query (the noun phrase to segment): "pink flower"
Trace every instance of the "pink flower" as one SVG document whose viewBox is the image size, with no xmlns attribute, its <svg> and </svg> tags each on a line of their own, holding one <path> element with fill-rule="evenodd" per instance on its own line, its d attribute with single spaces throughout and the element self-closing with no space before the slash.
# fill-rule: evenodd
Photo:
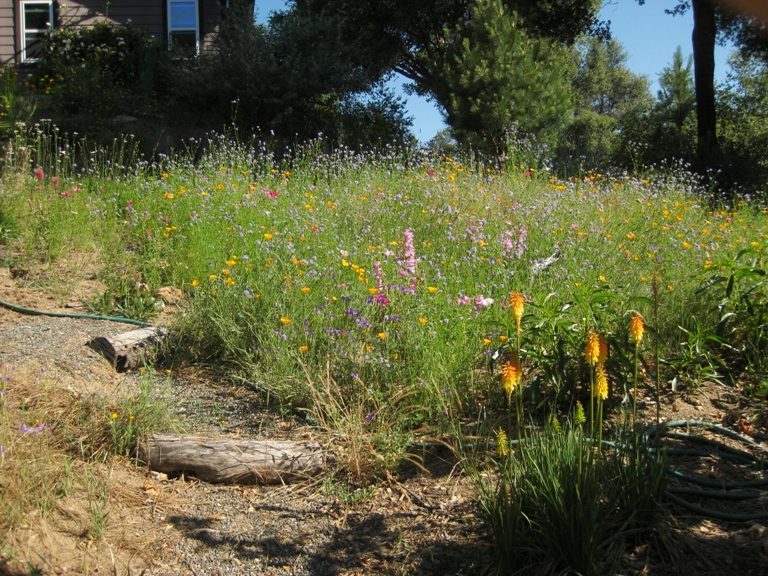
<svg viewBox="0 0 768 576">
<path fill-rule="evenodd" d="M 54 188 L 58 188 L 59 184 L 59 182 L 58 177 L 55 176 L 51 178 Z"/>
<path fill-rule="evenodd" d="M 380 261 L 374 261 L 373 265 L 374 269 L 374 277 L 376 281 L 376 288 L 381 289 L 383 288 L 383 283 L 384 273 L 382 269 Z"/>
<path fill-rule="evenodd" d="M 469 296 L 463 295 L 461 295 L 457 300 L 457 304 L 460 305 L 466 305 L 472 302 L 472 300 Z"/>
<path fill-rule="evenodd" d="M 377 295 L 376 293 L 374 300 L 376 304 L 381 305 L 387 305 L 390 301 L 387 296 L 382 293 L 378 293 Z"/>
<path fill-rule="evenodd" d="M 475 309 L 480 310 L 486 308 L 494 303 L 494 298 L 486 298 L 482 295 L 477 295 L 474 301 Z"/>
<path fill-rule="evenodd" d="M 44 172 L 42 168 L 36 168 L 33 172 L 37 180 L 40 181 L 44 180 L 45 176 Z"/>
</svg>

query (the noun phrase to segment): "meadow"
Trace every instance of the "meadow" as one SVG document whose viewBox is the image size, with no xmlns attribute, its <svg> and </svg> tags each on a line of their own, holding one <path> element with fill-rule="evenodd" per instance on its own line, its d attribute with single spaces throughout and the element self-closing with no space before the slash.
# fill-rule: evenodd
<svg viewBox="0 0 768 576">
<path fill-rule="evenodd" d="M 362 478 L 394 470 L 415 439 L 465 432 L 495 438 L 501 426 L 513 437 L 511 396 L 501 383 L 505 354 L 517 354 L 518 416 L 565 426 L 583 406 L 591 420 L 593 370 L 585 349 L 591 334 L 601 334 L 607 345 L 605 419 L 630 413 L 635 390 L 649 400 L 668 387 L 691 391 L 707 380 L 762 396 L 768 392 L 768 303 L 764 282 L 768 244 L 768 210 L 759 202 L 746 199 L 721 207 L 684 167 L 635 175 L 586 172 L 563 179 L 523 159 L 501 170 L 425 152 L 389 150 L 366 154 L 344 149 L 329 153 L 321 139 L 280 154 L 258 139 L 218 134 L 172 155 L 148 161 L 137 158 L 131 138 L 116 140 L 111 150 L 95 150 L 46 126 L 9 142 L 0 194 L 0 239 L 6 266 L 32 258 L 44 265 L 83 251 L 99 254 L 98 276 L 110 289 L 89 301 L 94 312 L 151 320 L 154 308 L 134 287 L 141 282 L 152 291 L 169 284 L 182 290 L 189 300 L 171 328 L 174 336 L 165 354 L 165 367 L 212 366 L 263 395 L 276 410 L 297 415 L 354 445 L 358 457 L 349 471 Z M 16 422 L 0 425 L 4 460 L 17 449 Z M 633 340 L 629 323 L 643 316 L 646 338 Z"/>
</svg>

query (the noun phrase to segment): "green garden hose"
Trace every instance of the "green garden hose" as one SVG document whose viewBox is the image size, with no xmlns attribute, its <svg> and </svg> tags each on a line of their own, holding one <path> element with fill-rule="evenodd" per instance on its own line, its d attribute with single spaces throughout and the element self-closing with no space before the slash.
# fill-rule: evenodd
<svg viewBox="0 0 768 576">
<path fill-rule="evenodd" d="M 725 459 L 748 465 L 757 470 L 765 471 L 768 467 L 765 457 L 759 458 L 744 450 L 737 449 L 718 441 L 687 433 L 669 432 L 674 428 L 704 428 L 712 432 L 734 439 L 755 449 L 768 456 L 768 449 L 749 438 L 734 431 L 712 423 L 698 421 L 676 420 L 650 426 L 646 432 L 646 449 L 653 454 L 677 455 L 702 457 L 716 454 Z M 681 494 L 703 498 L 733 500 L 768 500 L 768 492 L 758 491 L 733 491 L 742 488 L 768 486 L 768 479 L 737 482 L 720 482 L 696 477 L 668 468 L 667 472 L 675 478 L 712 489 L 673 487 L 667 487 L 665 495 L 669 500 L 702 515 L 728 521 L 742 521 L 768 519 L 768 512 L 742 513 L 729 513 L 704 507 L 684 499 Z M 711 449 L 685 449 L 657 447 L 654 443 L 664 437 L 693 441 L 706 446 Z"/>
<path fill-rule="evenodd" d="M 64 313 L 46 312 L 32 309 L 12 304 L 6 301 L 0 300 L 0 306 L 21 314 L 34 315 L 41 315 L 55 317 L 78 318 L 85 319 L 102 320 L 126 323 L 146 327 L 152 326 L 145 322 L 127 318 L 95 315 L 71 313 Z"/>
</svg>

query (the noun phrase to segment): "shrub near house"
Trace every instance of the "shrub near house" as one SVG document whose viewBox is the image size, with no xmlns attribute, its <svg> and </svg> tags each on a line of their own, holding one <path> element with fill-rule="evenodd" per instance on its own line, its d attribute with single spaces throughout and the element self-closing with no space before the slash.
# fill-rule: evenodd
<svg viewBox="0 0 768 576">
<path fill-rule="evenodd" d="M 29 84 L 41 92 L 54 95 L 61 112 L 67 114 L 85 113 L 103 117 L 146 105 L 151 101 L 156 88 L 156 75 L 164 60 L 162 47 L 144 30 L 131 25 L 123 26 L 99 21 L 92 27 L 64 27 L 48 32 L 43 38 L 38 60 Z"/>
</svg>

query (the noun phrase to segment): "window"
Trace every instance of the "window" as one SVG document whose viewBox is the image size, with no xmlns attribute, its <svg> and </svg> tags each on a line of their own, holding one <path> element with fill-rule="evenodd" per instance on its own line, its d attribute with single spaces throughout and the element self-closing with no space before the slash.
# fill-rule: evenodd
<svg viewBox="0 0 768 576">
<path fill-rule="evenodd" d="M 40 53 L 41 47 L 40 42 L 45 32 L 52 29 L 54 20 L 53 1 L 22 1 L 21 6 L 22 62 L 32 62 L 36 61 Z"/>
<path fill-rule="evenodd" d="M 198 0 L 168 0 L 168 32 L 169 50 L 189 56 L 197 55 L 199 49 L 199 33 Z"/>
</svg>

